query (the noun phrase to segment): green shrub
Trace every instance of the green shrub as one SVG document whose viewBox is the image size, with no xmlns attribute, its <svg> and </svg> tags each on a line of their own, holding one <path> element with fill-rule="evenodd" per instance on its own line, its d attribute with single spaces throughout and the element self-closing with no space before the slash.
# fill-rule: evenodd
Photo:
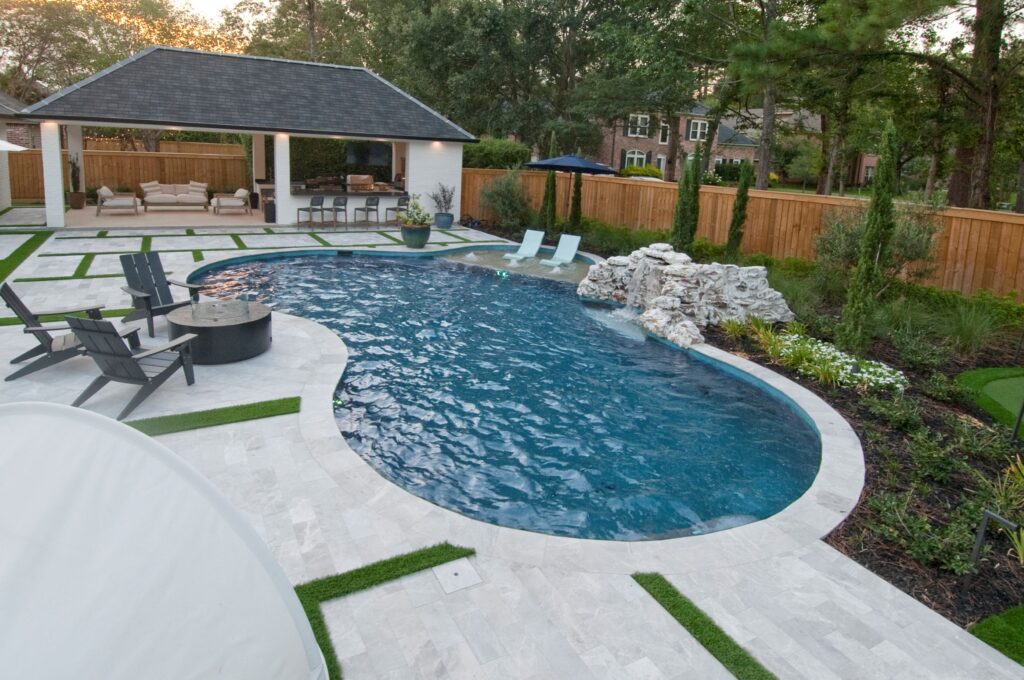
<svg viewBox="0 0 1024 680">
<path fill-rule="evenodd" d="M 964 503 L 955 509 L 944 524 L 934 522 L 929 518 L 910 509 L 911 493 L 883 493 L 869 497 L 866 504 L 876 517 L 870 524 L 871 528 L 885 539 L 905 549 L 912 558 L 925 565 L 933 565 L 958 575 L 966 574 L 971 570 L 970 555 L 973 545 L 974 531 L 981 507 L 975 502 Z"/>
<path fill-rule="evenodd" d="M 714 171 L 724 182 L 738 182 L 740 178 L 741 170 L 743 164 L 721 163 L 715 163 Z"/>
<path fill-rule="evenodd" d="M 659 242 L 667 242 L 669 235 L 667 231 L 635 229 L 611 225 L 592 218 L 582 217 L 579 229 L 571 229 L 568 220 L 558 219 L 556 229 L 578 234 L 582 237 L 580 249 L 604 256 L 627 255 L 640 248 Z"/>
<path fill-rule="evenodd" d="M 700 179 L 700 154 L 701 145 L 698 143 L 690 161 L 685 164 L 677 185 L 677 202 L 675 208 L 672 231 L 671 242 L 677 251 L 688 253 L 693 244 L 697 229 L 699 217 L 699 193 L 701 184 Z"/>
<path fill-rule="evenodd" d="M 649 164 L 642 166 L 628 166 L 620 170 L 619 175 L 623 177 L 652 177 L 660 179 L 663 177 L 663 173 L 654 165 Z"/>
<path fill-rule="evenodd" d="M 920 386 L 921 391 L 930 397 L 939 401 L 951 403 L 957 403 L 965 401 L 969 396 L 971 391 L 956 381 L 949 378 L 944 374 L 934 370 L 930 375 Z"/>
<path fill-rule="evenodd" d="M 746 221 L 749 190 L 753 180 L 753 165 L 746 163 L 741 165 L 727 167 L 736 167 L 740 170 L 738 174 L 739 182 L 733 205 L 733 212 L 727 237 L 726 252 L 729 256 L 734 258 L 739 255 Z"/>
<path fill-rule="evenodd" d="M 748 328 L 746 323 L 736 320 L 729 319 L 731 320 L 725 320 L 720 324 L 723 331 L 731 340 L 738 341 L 747 335 Z"/>
<path fill-rule="evenodd" d="M 478 144 L 466 144 L 463 149 L 463 167 L 475 168 L 514 169 L 531 160 L 531 150 L 529 146 L 512 140 L 491 138 L 481 138 Z"/>
<path fill-rule="evenodd" d="M 481 192 L 481 200 L 484 206 L 495 213 L 499 224 L 505 227 L 519 228 L 533 223 L 534 215 L 530 208 L 520 183 L 517 171 L 510 171 L 503 176 L 488 184 Z"/>
<path fill-rule="evenodd" d="M 722 259 L 725 254 L 725 247 L 721 245 L 717 245 L 706 239 L 695 239 L 688 253 L 695 261 L 704 263 L 716 261 Z"/>
<path fill-rule="evenodd" d="M 941 438 L 927 428 L 921 428 L 912 434 L 907 444 L 908 452 L 914 460 L 916 473 L 923 479 L 929 479 L 944 484 L 948 483 L 953 473 L 964 468 L 965 464 L 963 457 L 952 447 L 943 444 Z"/>
<path fill-rule="evenodd" d="M 901 330 L 897 330 L 890 335 L 890 340 L 904 363 L 913 369 L 924 370 L 930 369 L 934 370 L 946 365 L 951 357 L 951 353 L 943 346 L 924 335 Z"/>
<path fill-rule="evenodd" d="M 872 416 L 896 429 L 907 432 L 912 432 L 922 428 L 923 424 L 919 401 L 907 396 L 900 396 L 896 398 L 882 398 L 871 395 L 866 395 L 860 399 L 860 405 Z"/>
</svg>

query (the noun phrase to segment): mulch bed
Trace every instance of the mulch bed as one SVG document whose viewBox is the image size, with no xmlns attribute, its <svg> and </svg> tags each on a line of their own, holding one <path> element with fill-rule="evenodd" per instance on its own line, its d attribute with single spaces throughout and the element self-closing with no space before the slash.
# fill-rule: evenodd
<svg viewBox="0 0 1024 680">
<path fill-rule="evenodd" d="M 896 456 L 904 470 L 911 470 L 915 464 L 901 445 L 908 436 L 867 414 L 859 404 L 861 398 L 854 390 L 830 388 L 774 363 L 749 339 L 734 340 L 717 327 L 707 327 L 704 331 L 708 343 L 741 355 L 784 375 L 816 393 L 845 417 L 861 439 L 865 454 L 866 476 L 861 502 L 846 520 L 824 539 L 828 544 L 952 621 L 964 627 L 1024 601 L 1024 570 L 1010 552 L 1009 540 L 994 531 L 989 532 L 990 551 L 975 575 L 959 576 L 934 566 L 923 565 L 910 557 L 902 547 L 886 540 L 872 529 L 873 513 L 863 500 L 879 492 L 894 490 L 883 482 L 883 449 Z M 931 491 L 915 495 L 914 509 L 939 521 L 961 501 L 963 489 L 976 487 L 977 481 L 965 473 L 957 473 L 945 485 L 933 481 Z M 970 404 L 954 405 L 934 400 L 911 387 L 908 393 L 921 401 L 924 424 L 934 432 L 949 434 L 953 432 L 945 420 L 948 415 L 991 423 L 988 415 Z M 1007 340 L 973 358 L 955 360 L 942 370 L 949 377 L 978 366 L 1010 365 L 1013 355 L 1013 343 Z M 895 349 L 881 341 L 867 355 L 904 370 L 914 385 L 928 376 L 903 368 Z M 972 457 L 969 461 L 971 467 L 992 479 L 1006 466 L 1000 462 Z M 1017 449 L 1024 454 L 1024 441 Z"/>
</svg>

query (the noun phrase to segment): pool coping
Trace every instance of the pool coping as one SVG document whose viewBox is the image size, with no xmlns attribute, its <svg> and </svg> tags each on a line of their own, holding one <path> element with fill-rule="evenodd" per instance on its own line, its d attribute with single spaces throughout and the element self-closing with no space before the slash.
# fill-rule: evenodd
<svg viewBox="0 0 1024 680">
<path fill-rule="evenodd" d="M 474 547 L 478 553 L 528 564 L 599 573 L 631 574 L 639 570 L 663 571 L 676 574 L 740 564 L 777 556 L 822 538 L 843 521 L 859 502 L 864 482 L 864 458 L 859 438 L 841 415 L 813 392 L 765 367 L 706 344 L 683 349 L 742 372 L 797 405 L 812 422 L 821 439 L 821 462 L 816 476 L 806 491 L 788 506 L 766 519 L 713 533 L 642 541 L 616 541 L 556 536 L 489 524 L 437 505 L 410 492 L 381 475 L 349 446 L 336 426 L 332 397 L 348 362 L 348 350 L 341 338 L 328 328 L 312 320 L 297 317 L 310 325 L 311 350 L 325 368 L 303 387 L 299 426 L 301 439 L 344 496 L 360 504 L 362 510 L 376 516 L 373 524 L 381 531 L 403 533 L 411 548 L 443 540 Z M 199 265 L 188 274 L 188 281 L 205 272 L 239 262 L 307 254 L 330 255 L 337 247 L 311 250 L 287 250 L 228 259 Z M 462 245 L 429 251 L 412 251 L 413 255 L 447 254 L 480 248 Z M 378 251 L 366 254 L 393 255 L 402 251 Z"/>
</svg>

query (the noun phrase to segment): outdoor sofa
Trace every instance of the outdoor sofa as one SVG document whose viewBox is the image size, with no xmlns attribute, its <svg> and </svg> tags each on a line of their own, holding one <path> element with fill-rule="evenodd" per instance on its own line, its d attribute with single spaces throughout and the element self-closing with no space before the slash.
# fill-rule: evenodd
<svg viewBox="0 0 1024 680">
<path fill-rule="evenodd" d="M 97 207 L 96 214 L 100 215 L 102 210 L 123 209 L 128 209 L 133 210 L 135 214 L 138 214 L 139 201 L 134 193 L 118 193 L 113 191 L 106 186 L 102 186 L 97 192 Z"/>
<path fill-rule="evenodd" d="M 164 184 L 155 181 L 140 183 L 144 195 L 143 200 L 144 211 L 148 211 L 149 207 L 200 207 L 204 210 L 208 210 L 209 202 L 207 191 L 207 183 L 191 181 L 187 184 Z"/>
</svg>

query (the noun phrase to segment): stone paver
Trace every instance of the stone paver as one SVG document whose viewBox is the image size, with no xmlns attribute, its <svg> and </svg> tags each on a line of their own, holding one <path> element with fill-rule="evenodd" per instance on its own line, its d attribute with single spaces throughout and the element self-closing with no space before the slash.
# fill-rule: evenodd
<svg viewBox="0 0 1024 680">
<path fill-rule="evenodd" d="M 415 497 L 382 478 L 343 441 L 334 422 L 331 397 L 347 360 L 347 349 L 331 331 L 308 320 L 276 314 L 273 347 L 266 355 L 234 365 L 197 367 L 197 384 L 189 389 L 178 375 L 139 408 L 134 417 L 145 417 L 295 395 L 304 398 L 301 414 L 164 436 L 159 440 L 198 468 L 251 521 L 294 584 L 339 572 L 445 540 L 477 549 L 468 563 L 477 578 L 428 571 L 324 605 L 325 617 L 348 678 L 728 678 L 726 671 L 628 576 L 636 570 L 660 570 L 781 678 L 1020 678 L 1020 667 L 817 540 L 848 511 L 862 464 L 850 459 L 843 421 L 798 391 L 790 395 L 817 420 L 829 453 L 823 457 L 823 480 L 776 518 L 709 535 L 630 544 L 560 538 L 502 528 L 472 520 Z M 90 359 L 78 358 L 13 383 L 0 383 L 0 402 L 35 400 L 69 403 L 96 373 Z M 14 284 L 31 306 L 45 307 L 96 302 L 119 308 L 127 302 L 118 278 Z M 89 401 L 88 408 L 111 416 L 130 397 L 133 387 L 111 384 Z M 25 350 L 29 341 L 18 327 L 0 327 L 0 360 Z M 183 278 L 193 266 L 190 253 L 167 253 L 164 264 Z M 103 252 L 117 239 L 130 250 L 140 238 L 86 240 L 76 251 Z M 35 255 L 14 276 L 35 277 L 55 259 Z M 706 348 L 704 352 L 772 381 L 772 374 Z M 116 256 L 100 255 L 90 271 L 115 271 Z M 255 251 L 205 251 L 206 263 Z M 160 320 L 157 341 L 165 337 L 165 323 Z M 329 239 L 366 234 L 324 234 Z"/>
<path fill-rule="evenodd" d="M 30 239 L 31 235 L 15 234 L 4 234 L 0 231 L 0 259 L 7 258 L 20 246 Z"/>
<path fill-rule="evenodd" d="M 15 207 L 0 215 L 0 226 L 9 226 L 13 225 L 22 226 L 33 226 L 45 224 L 45 209 L 40 207 Z"/>
</svg>

